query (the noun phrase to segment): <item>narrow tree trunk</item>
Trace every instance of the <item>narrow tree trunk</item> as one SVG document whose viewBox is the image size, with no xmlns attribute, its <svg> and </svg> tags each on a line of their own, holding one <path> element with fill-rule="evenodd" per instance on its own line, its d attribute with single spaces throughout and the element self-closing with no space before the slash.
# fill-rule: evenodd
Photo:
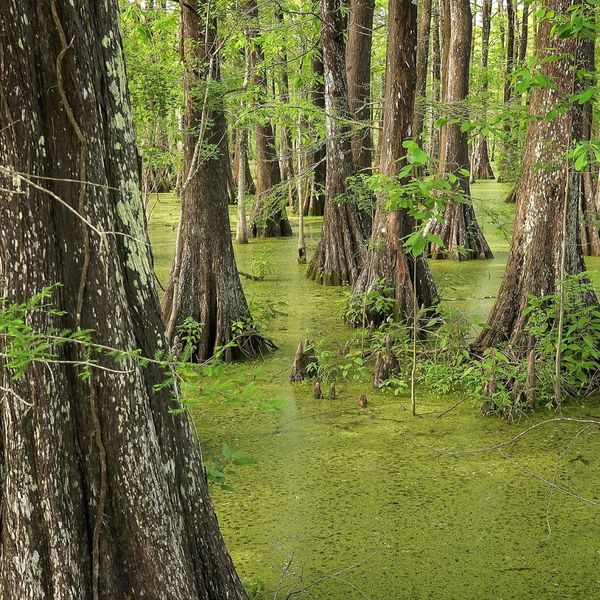
<svg viewBox="0 0 600 600">
<path fill-rule="evenodd" d="M 529 122 L 526 135 L 523 167 L 517 189 L 517 209 L 512 242 L 505 273 L 496 301 L 488 319 L 488 324 L 473 345 L 473 351 L 480 355 L 487 347 L 495 347 L 507 341 L 523 354 L 528 350 L 524 333 L 527 317 L 524 311 L 530 295 L 540 296 L 555 293 L 557 280 L 561 279 L 563 263 L 565 274 L 580 273 L 584 268 L 583 256 L 577 241 L 577 203 L 580 186 L 580 176 L 570 165 L 565 155 L 571 146 L 576 131 L 581 130 L 581 107 L 573 107 L 566 113 L 559 112 L 553 120 L 538 117 L 545 116 L 549 107 L 566 101 L 574 91 L 573 56 L 577 56 L 582 40 L 574 38 L 564 39 L 553 37 L 551 33 L 553 22 L 548 19 L 539 24 L 536 50 L 540 58 L 541 74 L 554 83 L 555 88 L 536 88 L 532 91 Z M 561 17 L 567 16 L 571 0 L 552 0 L 547 7 Z M 543 60 L 550 55 L 561 56 L 560 60 Z M 590 297 L 588 301 L 596 303 L 595 297 Z M 544 169 L 539 169 L 539 164 L 545 165 Z"/>
<path fill-rule="evenodd" d="M 287 190 L 288 204 L 291 208 L 295 205 L 296 199 L 294 184 L 294 171 L 293 148 L 291 134 L 289 129 L 283 121 L 279 127 L 279 161 L 282 180 Z M 284 47 L 280 54 L 280 59 L 281 63 L 278 84 L 278 97 L 282 105 L 289 105 L 289 85 L 287 53 Z M 277 18 L 281 25 L 284 25 L 284 19 L 283 14 L 278 7 L 276 14 Z"/>
<path fill-rule="evenodd" d="M 412 127 L 408 135 L 421 144 L 423 143 L 420 139 L 423 132 L 425 112 L 426 89 L 427 79 L 429 53 L 432 10 L 432 0 L 420 0 L 418 11 L 417 40 L 418 40 L 416 55 L 416 97 Z"/>
<path fill-rule="evenodd" d="M 489 62 L 489 48 L 492 0 L 483 0 L 482 7 L 482 40 L 481 55 L 482 81 L 481 95 L 482 111 L 482 121 L 485 123 L 487 119 L 487 112 L 489 89 L 488 62 Z M 473 157 L 471 173 L 473 179 L 494 179 L 494 174 L 491 166 L 488 149 L 487 139 L 484 135 L 480 135 L 474 144 Z"/>
<path fill-rule="evenodd" d="M 223 543 L 207 487 L 199 450 L 185 412 L 173 413 L 172 386 L 160 387 L 164 369 L 152 363 L 143 368 L 134 356 L 118 362 L 110 356 L 93 354 L 99 363 L 84 380 L 72 362 L 87 358 L 78 343 L 56 347 L 57 363 L 32 362 L 18 380 L 9 369 L 0 368 L 0 385 L 7 392 L 0 406 L 0 503 L 2 507 L 0 545 L 0 597 L 9 600 L 158 598 L 212 600 L 246 598 Z M 0 165 L 0 187 L 6 190 L 0 203 L 0 279 L 8 303 L 23 303 L 49 285 L 60 282 L 52 301 L 65 314 L 31 313 L 27 323 L 42 336 L 63 329 L 92 329 L 92 342 L 153 357 L 167 349 L 155 286 L 140 190 L 138 163 L 118 21 L 118 2 L 70 2 L 4 0 L 0 5 Z"/>
<path fill-rule="evenodd" d="M 443 0 L 442 4 L 444 19 L 443 30 L 448 33 L 444 34 L 445 45 L 443 61 L 446 68 L 442 70 L 443 76 L 442 86 L 446 107 L 454 117 L 465 118 L 464 101 L 468 94 L 470 49 L 472 37 L 472 21 L 469 0 Z M 432 221 L 431 230 L 441 238 L 444 245 L 443 250 L 434 245 L 430 248 L 433 258 L 450 258 L 456 260 L 492 258 L 493 255 L 476 219 L 472 204 L 447 199 L 443 222 Z M 442 128 L 441 141 L 440 169 L 441 173 L 453 173 L 458 178 L 462 192 L 466 198 L 470 199 L 469 177 L 460 172 L 469 169 L 467 134 L 461 131 L 460 123 L 450 121 Z"/>
<path fill-rule="evenodd" d="M 309 203 L 306 209 L 308 215 L 313 216 L 323 216 L 325 204 L 325 193 L 327 164 L 325 141 L 320 136 L 316 136 L 315 143 L 317 147 L 313 155 L 314 190 Z M 314 51 L 312 59 L 312 67 L 315 79 L 311 92 L 311 96 L 313 105 L 324 114 L 325 110 L 325 91 L 322 41 Z"/>
<path fill-rule="evenodd" d="M 246 212 L 245 208 L 246 194 L 247 187 L 245 177 L 246 176 L 245 169 L 238 169 L 237 192 L 237 212 L 236 235 L 236 242 L 240 244 L 248 244 L 248 233 Z M 236 132 L 237 146 L 236 153 L 241 163 L 246 162 L 247 142 L 247 132 L 241 127 L 237 127 Z"/>
<path fill-rule="evenodd" d="M 184 125 L 184 179 L 187 183 L 181 196 L 181 220 L 175 256 L 162 306 L 169 340 L 173 339 L 186 319 L 191 317 L 203 326 L 195 358 L 202 360 L 212 356 L 217 349 L 233 341 L 232 323 L 243 322 L 248 325 L 248 333 L 237 340 L 235 345 L 228 347 L 223 356 L 227 360 L 262 353 L 268 346 L 260 335 L 252 331 L 250 312 L 241 286 L 233 252 L 227 203 L 227 171 L 228 151 L 225 143 L 226 123 L 222 99 L 215 94 L 215 85 L 220 77 L 214 16 L 205 17 L 206 8 L 191 0 L 182 8 L 183 58 L 185 71 L 184 88 L 185 102 Z M 203 145 L 216 148 L 208 157 L 198 158 L 203 152 L 197 148 L 197 133 L 204 126 Z M 206 107 L 200 104 L 198 97 L 207 98 Z"/>
<path fill-rule="evenodd" d="M 286 195 L 283 189 L 273 126 L 269 119 L 256 125 L 256 160 L 257 166 L 256 189 L 256 201 L 253 209 L 251 230 L 254 237 L 262 236 L 267 237 L 292 236 L 291 226 L 286 214 Z M 249 31 L 249 37 L 251 44 L 250 59 L 254 83 L 261 103 L 265 101 L 267 92 L 267 78 L 264 65 L 264 54 L 258 38 L 258 6 L 256 0 L 249 0 L 247 4 L 247 14 L 251 24 Z"/>
<path fill-rule="evenodd" d="M 584 255 L 593 256 L 600 256 L 600 217 L 593 183 L 592 168 L 589 164 L 583 171 L 579 199 L 579 219 L 580 241 L 582 249 Z M 587 39 L 581 43 L 581 64 L 588 74 L 595 78 L 595 53 L 594 42 Z M 592 139 L 593 105 L 587 102 L 582 108 L 581 140 L 587 142 Z M 584 88 L 596 82 L 586 79 L 577 87 L 576 92 L 581 93 Z"/>
<path fill-rule="evenodd" d="M 508 109 L 512 100 L 513 94 L 513 85 L 512 80 L 514 68 L 515 54 L 515 0 L 506 0 L 506 15 L 507 19 L 505 49 L 506 56 L 505 61 L 504 86 L 503 97 L 505 108 Z M 504 126 L 504 137 L 502 145 L 502 153 L 499 168 L 499 173 L 498 182 L 514 181 L 516 156 L 513 135 L 514 129 L 510 120 L 506 119 Z"/>
<path fill-rule="evenodd" d="M 518 60 L 519 66 L 523 66 L 526 62 L 528 41 L 529 21 L 529 10 L 530 6 L 528 1 L 526 0 L 523 3 L 523 8 L 521 26 L 521 33 L 519 43 Z"/>
<path fill-rule="evenodd" d="M 348 41 L 346 51 L 346 65 L 350 114 L 356 123 L 357 130 L 352 137 L 352 155 L 356 174 L 370 174 L 372 166 L 371 103 L 371 54 L 374 8 L 375 0 L 350 0 L 350 7 L 348 31 Z"/>
<path fill-rule="evenodd" d="M 243 157 L 241 159 L 237 150 L 239 147 L 239 136 L 243 126 L 238 126 L 235 130 L 235 154 L 232 162 L 233 176 L 235 181 L 239 181 L 240 176 L 239 171 L 239 165 L 241 161 L 244 166 L 245 175 L 244 175 L 246 190 L 246 194 L 251 195 L 256 195 L 256 188 L 249 165 L 248 154 L 248 131 L 243 132 L 246 139 L 246 150 Z"/>
<path fill-rule="evenodd" d="M 382 279 L 390 297 L 395 299 L 393 314 L 399 320 L 409 322 L 413 319 L 413 294 L 416 290 L 418 307 L 430 307 L 438 298 L 430 271 L 425 258 L 417 258 L 416 281 L 413 281 L 414 259 L 406 255 L 402 245 L 405 237 L 414 231 L 415 223 L 404 209 L 389 211 L 385 208 L 389 199 L 382 196 L 378 200 L 375 218 L 374 237 L 364 266 L 353 288 L 354 302 L 361 302 L 361 295 L 380 289 Z M 396 177 L 404 164 L 400 159 L 404 152 L 402 143 L 407 137 L 412 125 L 416 83 L 417 18 L 415 4 L 410 0 L 390 0 L 388 18 L 387 63 L 380 167 L 380 171 L 390 177 Z M 368 322 L 380 323 L 387 315 L 367 312 L 365 316 Z M 369 325 L 362 321 L 356 324 L 363 326 Z"/>
<path fill-rule="evenodd" d="M 327 285 L 339 285 L 353 282 L 364 262 L 365 246 L 357 207 L 347 195 L 347 178 L 353 174 L 352 154 L 348 128 L 349 110 L 346 77 L 343 6 L 340 0 L 321 0 L 321 17 L 323 24 L 323 54 L 327 132 L 327 158 L 326 201 L 322 236 L 307 270 L 308 277 Z"/>
<path fill-rule="evenodd" d="M 431 111 L 429 154 L 432 160 L 439 158 L 440 140 L 440 129 L 434 125 L 439 116 L 439 109 L 438 104 L 440 100 L 441 90 L 441 59 L 440 36 L 440 0 L 433 0 L 432 6 L 431 51 L 431 75 L 433 98 L 433 103 Z"/>
</svg>

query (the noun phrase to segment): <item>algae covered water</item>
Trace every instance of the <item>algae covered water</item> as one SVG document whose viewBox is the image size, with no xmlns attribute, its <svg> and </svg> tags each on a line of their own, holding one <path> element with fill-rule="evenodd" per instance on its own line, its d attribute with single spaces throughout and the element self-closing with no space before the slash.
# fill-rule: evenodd
<svg viewBox="0 0 600 600">
<path fill-rule="evenodd" d="M 305 266 L 296 264 L 296 238 L 259 240 L 236 248 L 239 269 L 249 273 L 258 262 L 269 267 L 264 281 L 243 280 L 248 299 L 257 307 L 277 298 L 285 303 L 265 331 L 280 348 L 259 363 L 241 363 L 227 368 L 231 378 L 243 374 L 251 384 L 251 401 L 243 404 L 216 399 L 193 408 L 206 462 L 220 455 L 224 443 L 249 454 L 257 462 L 239 467 L 230 482 L 233 491 L 214 490 L 213 496 L 224 536 L 244 584 L 259 598 L 381 599 L 443 599 L 600 598 L 600 446 L 597 429 L 578 423 L 548 423 L 532 430 L 512 445 L 486 450 L 553 416 L 542 411 L 511 425 L 501 419 L 481 417 L 474 405 L 463 403 L 443 417 L 438 416 L 461 399 L 455 395 L 437 397 L 420 388 L 417 394 L 418 418 L 407 412 L 408 397 L 375 391 L 368 382 L 337 382 L 337 400 L 313 400 L 311 383 L 289 384 L 288 377 L 297 342 L 305 338 L 319 339 L 334 352 L 351 334 L 340 318 L 346 295 L 343 289 L 322 287 L 304 278 Z M 493 182 L 473 186 L 476 208 L 496 257 L 492 260 L 457 263 L 439 261 L 431 264 L 444 301 L 483 321 L 498 287 L 508 249 L 512 207 L 501 203 L 505 190 Z M 162 195 L 148 210 L 158 278 L 165 282 L 171 258 L 178 212 L 175 199 Z M 600 403 L 588 401 L 566 407 L 566 416 L 600 418 Z M 309 257 L 320 234 L 320 219 L 307 219 Z M 355 401 L 360 393 L 368 394 L 368 408 L 360 409 Z M 261 403 L 271 406 L 276 400 L 277 409 L 260 410 Z"/>
</svg>

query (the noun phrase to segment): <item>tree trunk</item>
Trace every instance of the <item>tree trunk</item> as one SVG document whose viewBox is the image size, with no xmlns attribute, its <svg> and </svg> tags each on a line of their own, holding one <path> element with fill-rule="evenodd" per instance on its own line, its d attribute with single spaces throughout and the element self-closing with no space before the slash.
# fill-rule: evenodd
<svg viewBox="0 0 600 600">
<path fill-rule="evenodd" d="M 254 237 L 267 237 L 292 236 L 291 226 L 286 214 L 286 195 L 283 188 L 273 126 L 269 119 L 256 125 L 256 160 L 257 166 L 256 189 L 256 200 L 253 209 L 251 232 Z M 248 0 L 247 7 L 247 16 L 251 23 L 248 34 L 251 45 L 250 54 L 250 62 L 253 73 L 253 80 L 258 96 L 259 103 L 263 103 L 266 99 L 267 89 L 267 78 L 264 65 L 264 54 L 258 38 L 259 33 L 258 26 L 258 5 L 256 0 Z"/>
<path fill-rule="evenodd" d="M 518 61 L 520 67 L 526 63 L 528 41 L 529 19 L 529 3 L 527 0 L 523 2 L 523 6 L 521 26 L 521 33 L 519 43 Z"/>
<path fill-rule="evenodd" d="M 488 61 L 489 63 L 489 48 L 492 0 L 483 0 L 482 7 L 482 40 L 481 57 L 482 79 L 481 97 L 482 99 L 482 120 L 485 124 L 487 120 L 487 110 L 489 90 Z M 471 175 L 473 179 L 494 179 L 494 174 L 491 165 L 489 156 L 487 140 L 484 135 L 479 135 L 474 145 Z"/>
<path fill-rule="evenodd" d="M 469 0 L 442 0 L 442 7 L 444 39 L 445 46 L 443 56 L 443 77 L 442 86 L 446 107 L 454 117 L 465 118 L 464 109 L 464 101 L 468 94 L 470 49 L 472 37 L 472 21 Z M 433 258 L 449 258 L 457 260 L 493 258 L 493 255 L 476 219 L 473 207 L 469 202 L 457 202 L 447 198 L 443 222 L 432 221 L 430 230 L 442 239 L 444 246 L 443 250 L 432 244 L 430 251 Z M 453 173 L 459 179 L 461 191 L 466 198 L 470 199 L 469 177 L 459 171 L 469 169 L 467 134 L 461 131 L 460 123 L 451 122 L 444 125 L 441 136 L 440 172 L 445 173 Z"/>
<path fill-rule="evenodd" d="M 371 104 L 371 54 L 374 8 L 375 0 L 350 0 L 350 7 L 348 33 L 348 42 L 346 50 L 346 64 L 350 115 L 356 123 L 358 129 L 352 137 L 352 155 L 356 174 L 370 174 L 372 165 Z"/>
<path fill-rule="evenodd" d="M 581 247 L 584 255 L 591 256 L 600 256 L 600 217 L 593 182 L 591 165 L 587 164 L 583 171 L 579 199 L 579 227 Z M 595 54 L 594 41 L 585 39 L 581 44 L 581 64 L 588 74 L 595 78 Z M 585 103 L 582 108 L 581 140 L 588 142 L 592 139 L 593 107 L 591 103 Z M 582 81 L 576 90 L 577 93 L 581 93 L 585 87 L 596 83 L 587 79 Z"/>
<path fill-rule="evenodd" d="M 425 111 L 426 90 L 430 39 L 431 22 L 432 12 L 432 0 L 421 0 L 419 4 L 417 32 L 416 69 L 416 96 L 412 129 L 408 135 L 422 145 L 421 136 L 423 132 Z"/>
<path fill-rule="evenodd" d="M 506 15 L 507 19 L 505 53 L 506 54 L 505 63 L 504 85 L 503 98 L 505 107 L 507 110 L 513 98 L 513 85 L 512 81 L 515 57 L 515 27 L 516 21 L 514 0 L 506 0 Z M 506 119 L 504 126 L 504 137 L 502 145 L 502 152 L 499 167 L 499 173 L 498 182 L 514 181 L 516 160 L 514 132 L 510 119 Z"/>
<path fill-rule="evenodd" d="M 311 196 L 310 201 L 306 209 L 306 214 L 313 216 L 323 216 L 325 204 L 325 192 L 327 165 L 325 142 L 318 135 L 316 142 L 317 147 L 313 155 L 314 191 Z M 322 45 L 322 41 L 314 51 L 312 59 L 312 67 L 315 79 L 311 92 L 312 102 L 315 107 L 319 110 L 325 112 L 325 90 Z"/>
<path fill-rule="evenodd" d="M 414 231 L 415 223 L 405 209 L 390 211 L 386 210 L 387 198 L 381 196 L 378 200 L 375 217 L 374 236 L 365 264 L 354 286 L 354 301 L 361 302 L 361 295 L 381 289 L 381 279 L 385 280 L 384 286 L 391 291 L 385 293 L 395 300 L 393 314 L 399 320 L 410 322 L 413 318 L 413 294 L 416 287 L 417 307 L 429 307 L 437 301 L 437 294 L 431 273 L 424 257 L 417 259 L 416 283 L 413 279 L 414 266 L 412 257 L 405 254 L 402 243 L 405 237 Z M 416 84 L 417 12 L 413 0 L 390 0 L 388 19 L 387 60 L 386 81 L 380 165 L 380 171 L 390 177 L 396 177 L 404 164 L 399 158 L 404 154 L 402 143 L 408 136 L 412 124 Z M 389 315 L 367 312 L 359 325 L 366 326 L 372 322 L 379 324 Z"/>
<path fill-rule="evenodd" d="M 439 158 L 440 140 L 440 129 L 435 126 L 435 122 L 439 116 L 439 109 L 437 106 L 440 100 L 441 88 L 441 60 L 440 37 L 440 11 L 439 0 L 433 0 L 432 7 L 432 15 L 431 70 L 431 75 L 433 98 L 433 105 L 431 111 L 429 154 L 432 160 Z"/>
<path fill-rule="evenodd" d="M 246 144 L 246 151 L 240 161 L 244 164 L 245 175 L 244 176 L 247 195 L 256 195 L 256 188 L 249 165 L 248 154 L 248 149 Z M 239 144 L 239 137 L 243 126 L 237 126 L 235 132 L 235 154 L 232 162 L 233 176 L 236 182 L 240 179 L 239 169 L 240 157 L 238 152 Z M 247 142 L 248 133 L 244 131 Z"/>
<path fill-rule="evenodd" d="M 245 322 L 249 331 L 236 341 L 235 345 L 227 348 L 223 356 L 226 360 L 259 354 L 267 348 L 264 338 L 252 330 L 252 321 L 237 271 L 233 250 L 227 204 L 227 172 L 228 150 L 225 144 L 226 122 L 222 100 L 215 93 L 215 85 L 220 79 L 217 40 L 213 16 L 205 17 L 206 9 L 192 0 L 182 8 L 182 57 L 185 69 L 184 88 L 185 103 L 184 122 L 184 187 L 181 198 L 181 218 L 177 239 L 176 252 L 162 306 L 168 339 L 172 341 L 185 320 L 190 317 L 203 325 L 195 358 L 201 361 L 213 355 L 217 349 L 233 341 L 232 323 Z M 210 155 L 198 160 L 205 152 L 197 148 L 197 133 L 204 126 L 202 146 L 216 149 Z M 197 100 L 207 98 L 205 107 Z M 203 16 L 204 22 L 199 21 L 198 13 Z"/>
<path fill-rule="evenodd" d="M 357 206 L 347 196 L 347 178 L 353 174 L 352 152 L 347 122 L 350 118 L 346 80 L 343 6 L 340 0 L 321 0 L 321 17 L 323 24 L 323 61 L 324 65 L 327 141 L 326 201 L 322 236 L 307 270 L 308 277 L 327 285 L 339 285 L 353 282 L 363 265 L 365 254 L 365 245 Z"/>
<path fill-rule="evenodd" d="M 134 356 L 118 361 L 106 355 L 93 355 L 99 362 L 86 380 L 72 363 L 87 357 L 79 344 L 57 346 L 55 364 L 33 361 L 18 380 L 7 368 L 0 369 L 0 385 L 8 392 L 0 406 L 1 474 L 0 596 L 5 600 L 81 599 L 86 600 L 128 598 L 221 600 L 246 598 L 221 538 L 201 463 L 201 455 L 185 412 L 173 414 L 172 386 L 158 387 L 164 380 L 163 368 L 151 363 L 143 368 Z M 51 334 L 51 328 L 92 329 L 92 342 L 153 357 L 167 348 L 155 286 L 139 184 L 138 163 L 118 21 L 118 2 L 70 2 L 4 0 L 0 5 L 0 164 L 0 186 L 6 190 L 0 205 L 0 277 L 7 302 L 22 303 L 52 283 L 62 282 L 52 301 L 65 314 L 31 313 L 27 324 L 42 335 Z"/>
<path fill-rule="evenodd" d="M 574 38 L 562 39 L 551 36 L 552 20 L 546 19 L 539 24 L 536 50 L 540 58 L 541 74 L 554 83 L 555 88 L 536 88 L 532 91 L 529 122 L 526 134 L 524 160 L 516 194 L 517 210 L 511 247 L 504 277 L 494 306 L 488 319 L 488 327 L 483 330 L 473 345 L 474 352 L 481 355 L 487 347 L 495 347 L 507 341 L 523 354 L 528 350 L 524 334 L 527 317 L 524 313 L 530 295 L 540 296 L 555 293 L 557 280 L 561 278 L 564 263 L 564 274 L 580 273 L 584 268 L 583 256 L 577 241 L 577 204 L 580 186 L 580 175 L 570 166 L 565 154 L 570 148 L 577 131 L 581 131 L 582 107 L 575 106 L 565 113 L 559 112 L 553 120 L 543 119 L 549 107 L 565 102 L 574 91 L 573 69 L 577 66 L 572 57 L 577 55 L 583 40 Z M 552 0 L 547 6 L 561 18 L 569 14 L 570 0 Z M 550 56 L 561 56 L 560 60 L 544 60 Z M 596 299 L 592 297 L 588 300 L 595 303 Z"/>
<path fill-rule="evenodd" d="M 245 208 L 246 198 L 246 190 L 245 169 L 238 169 L 237 192 L 237 212 L 236 235 L 236 242 L 240 244 L 248 244 L 248 233 L 246 212 Z M 246 162 L 247 142 L 247 131 L 239 125 L 236 129 L 236 136 L 237 142 L 236 153 L 239 157 L 242 164 Z"/>
<path fill-rule="evenodd" d="M 291 208 L 295 205 L 296 199 L 294 181 L 294 171 L 293 148 L 290 130 L 283 121 L 279 127 L 279 156 L 280 170 L 283 182 L 287 188 L 288 204 Z M 285 47 L 281 51 L 280 58 L 281 63 L 278 84 L 278 94 L 279 100 L 282 105 L 289 105 L 289 85 L 287 53 Z M 279 7 L 276 11 L 277 18 L 281 25 L 284 25 L 284 17 Z"/>
</svg>

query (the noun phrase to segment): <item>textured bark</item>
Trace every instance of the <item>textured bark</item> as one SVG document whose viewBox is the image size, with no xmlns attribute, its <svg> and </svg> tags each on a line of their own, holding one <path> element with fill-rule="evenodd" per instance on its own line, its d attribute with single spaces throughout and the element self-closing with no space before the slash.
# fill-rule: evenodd
<svg viewBox="0 0 600 600">
<path fill-rule="evenodd" d="M 323 22 L 323 62 L 324 66 L 327 140 L 326 201 L 322 235 L 307 271 L 308 277 L 327 285 L 339 285 L 353 282 L 362 267 L 366 251 L 358 209 L 347 195 L 347 178 L 353 174 L 353 165 L 348 123 L 349 111 L 346 77 L 343 6 L 340 0 L 321 0 L 321 18 Z"/>
<path fill-rule="evenodd" d="M 360 174 L 370 174 L 372 165 L 371 104 L 371 57 L 374 4 L 374 0 L 350 0 L 350 7 L 348 31 L 348 41 L 346 51 L 346 65 L 349 103 L 351 116 L 356 121 L 358 129 L 352 137 L 352 151 L 355 173 Z"/>
<path fill-rule="evenodd" d="M 454 115 L 464 116 L 464 101 L 468 95 L 470 50 L 472 37 L 472 20 L 469 0 L 443 0 L 442 5 L 444 44 L 442 76 L 442 87 L 446 108 Z M 458 260 L 491 258 L 493 255 L 476 219 L 473 207 L 470 203 L 460 202 L 447 199 L 443 222 L 432 222 L 431 231 L 439 236 L 445 245 L 443 250 L 434 245 L 430 249 L 432 257 Z M 470 198 L 469 177 L 460 173 L 461 168 L 468 171 L 469 165 L 467 134 L 461 131 L 460 124 L 450 122 L 442 128 L 440 147 L 440 172 L 445 173 L 454 173 L 459 180 L 462 191 L 466 197 Z M 460 246 L 466 253 L 459 251 Z"/>
<path fill-rule="evenodd" d="M 254 237 L 262 236 L 267 237 L 292 236 L 291 226 L 286 214 L 286 194 L 283 188 L 273 126 L 269 119 L 256 125 L 256 200 L 253 210 L 251 231 Z M 262 103 L 266 100 L 267 88 L 267 78 L 264 68 L 264 53 L 257 38 L 259 33 L 258 26 L 259 21 L 258 6 L 256 0 L 249 0 L 247 4 L 247 15 L 252 24 L 249 28 L 249 39 L 251 43 L 250 58 L 250 64 L 253 75 L 253 80 L 258 96 L 258 102 Z"/>
<path fill-rule="evenodd" d="M 556 281 L 561 278 L 562 248 L 564 244 L 564 272 L 572 275 L 585 269 L 582 254 L 577 241 L 577 204 L 580 186 L 580 175 L 569 166 L 565 156 L 577 131 L 581 129 L 582 110 L 576 106 L 565 114 L 559 113 L 553 120 L 537 119 L 559 102 L 565 102 L 574 90 L 572 69 L 582 41 L 573 38 L 559 39 L 551 36 L 552 21 L 546 20 L 539 24 L 536 50 L 539 56 L 542 74 L 555 83 L 556 89 L 537 88 L 532 91 L 530 113 L 532 117 L 527 128 L 523 167 L 516 193 L 517 209 L 512 242 L 505 273 L 496 301 L 488 319 L 488 324 L 473 345 L 473 350 L 480 355 L 487 347 L 495 347 L 507 341 L 524 353 L 528 350 L 524 334 L 527 317 L 523 312 L 528 303 L 528 295 L 542 296 L 556 292 Z M 547 7 L 560 16 L 567 15 L 571 0 L 552 0 Z M 551 53 L 563 57 L 553 62 L 543 60 Z M 597 302 L 592 295 L 588 302 Z"/>
<path fill-rule="evenodd" d="M 420 143 L 420 139 L 423 132 L 425 112 L 425 107 L 427 76 L 429 53 L 432 10 L 432 0 L 420 0 L 418 11 L 416 63 L 416 96 L 412 129 L 408 135 Z"/>
<path fill-rule="evenodd" d="M 482 32 L 481 65 L 483 76 L 481 92 L 482 98 L 482 119 L 485 123 L 487 119 L 487 110 L 489 87 L 488 67 L 489 57 L 489 48 L 492 0 L 483 0 L 482 7 Z M 487 140 L 485 136 L 480 135 L 474 144 L 471 172 L 472 179 L 494 179 L 494 174 L 491 165 L 489 156 Z"/>
<path fill-rule="evenodd" d="M 317 147 L 313 155 L 314 187 L 306 212 L 309 216 L 323 216 L 325 204 L 325 192 L 327 165 L 325 141 L 317 138 Z M 322 44 L 313 52 L 312 67 L 315 77 L 315 82 L 312 87 L 311 94 L 312 102 L 316 108 L 325 111 L 325 91 L 323 59 Z"/>
<path fill-rule="evenodd" d="M 226 163 L 229 159 L 225 136 L 227 130 L 223 103 L 210 88 L 220 79 L 216 32 L 213 17 L 201 23 L 198 16 L 206 14 L 206 8 L 191 0 L 182 9 L 182 56 L 185 69 L 184 90 L 185 102 L 184 125 L 184 181 L 189 181 L 181 196 L 181 218 L 177 237 L 176 252 L 162 306 L 168 339 L 172 341 L 185 319 L 191 317 L 203 325 L 196 353 L 197 360 L 203 360 L 213 355 L 218 348 L 224 346 L 233 340 L 232 322 L 245 322 L 249 333 L 225 351 L 224 358 L 228 360 L 261 353 L 268 346 L 260 335 L 253 333 L 250 312 L 241 286 L 233 252 L 228 211 Z M 204 143 L 216 147 L 216 153 L 197 161 L 196 138 L 203 121 L 203 109 L 209 114 L 204 120 Z M 207 108 L 197 99 L 208 97 Z M 200 86 L 209 86 L 207 95 Z"/>
<path fill-rule="evenodd" d="M 246 598 L 220 536 L 197 446 L 186 413 L 172 414 L 171 388 L 156 388 L 164 379 L 163 369 L 151 364 L 143 369 L 134 357 L 118 362 L 104 355 L 88 379 L 81 379 L 71 362 L 85 357 L 75 344 L 57 348 L 59 364 L 31 363 L 22 378 L 13 381 L 7 369 L 0 369 L 0 385 L 10 390 L 0 405 L 2 456 L 0 562 L 0 596 L 5 600 L 80 600 L 129 598 L 221 600 Z M 0 205 L 0 280 L 8 302 L 23 302 L 51 283 L 62 282 L 52 301 L 65 315 L 32 314 L 29 324 L 42 333 L 52 327 L 93 329 L 93 342 L 125 350 L 138 349 L 149 358 L 166 349 L 139 186 L 140 182 L 120 34 L 117 1 L 72 3 L 47 0 L 6 0 L 0 4 L 0 164 L 11 172 L 0 175 L 2 194 Z M 74 210 L 105 235 L 100 235 L 73 213 Z"/>
<path fill-rule="evenodd" d="M 380 197 L 377 204 L 373 239 L 363 269 L 355 283 L 353 291 L 356 302 L 360 302 L 360 295 L 379 289 L 382 278 L 391 298 L 395 298 L 394 315 L 397 319 L 408 322 L 413 318 L 413 294 L 416 288 L 417 308 L 429 307 L 437 301 L 437 295 L 430 270 L 424 257 L 417 260 L 415 282 L 413 258 L 405 254 L 402 244 L 405 237 L 414 231 L 415 223 L 405 209 L 390 211 L 386 210 L 387 197 Z M 387 64 L 380 164 L 380 172 L 395 178 L 404 164 L 399 158 L 405 154 L 401 144 L 408 136 L 412 123 L 416 84 L 416 8 L 411 0 L 390 0 L 388 14 Z M 368 322 L 356 323 L 365 327 L 369 322 L 380 323 L 387 315 L 366 313 L 365 317 Z"/>
</svg>

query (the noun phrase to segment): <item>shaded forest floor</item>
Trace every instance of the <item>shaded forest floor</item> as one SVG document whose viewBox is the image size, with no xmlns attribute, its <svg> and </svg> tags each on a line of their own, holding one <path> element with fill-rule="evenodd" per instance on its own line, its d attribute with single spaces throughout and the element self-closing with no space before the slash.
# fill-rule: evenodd
<svg viewBox="0 0 600 600">
<path fill-rule="evenodd" d="M 297 342 L 306 337 L 320 340 L 334 352 L 352 335 L 340 319 L 346 295 L 341 288 L 324 288 L 304 278 L 305 267 L 296 263 L 296 238 L 257 240 L 236 249 L 239 269 L 248 272 L 261 266 L 268 268 L 265 281 L 242 281 L 256 312 L 275 299 L 285 302 L 266 330 L 280 348 L 262 361 L 228 366 L 226 378 L 240 378 L 246 391 L 235 403 L 216 397 L 193 408 L 207 463 L 220 459 L 223 443 L 252 455 L 257 464 L 237 467 L 229 482 L 234 491 L 213 490 L 217 512 L 229 548 L 245 584 L 265 588 L 256 597 L 285 598 L 290 591 L 308 588 L 312 598 L 392 600 L 402 598 L 455 599 L 600 598 L 600 509 L 552 489 L 532 472 L 598 502 L 600 494 L 600 448 L 596 429 L 582 432 L 566 454 L 560 457 L 582 426 L 560 424 L 541 426 L 502 452 L 492 451 L 458 457 L 446 456 L 443 451 L 484 448 L 509 438 L 552 415 L 542 412 L 511 425 L 499 419 L 480 417 L 476 407 L 466 402 L 442 418 L 437 416 L 460 399 L 457 395 L 433 396 L 425 390 L 417 391 L 418 419 L 409 415 L 407 395 L 394 396 L 373 390 L 369 382 L 337 382 L 338 400 L 313 400 L 311 383 L 290 385 L 288 378 Z M 504 188 L 488 181 L 473 187 L 477 212 L 496 257 L 492 260 L 463 263 L 433 262 L 433 271 L 445 301 L 477 320 L 484 320 L 498 287 L 508 249 L 513 207 L 503 204 Z M 172 255 L 178 206 L 172 195 L 149 200 L 149 221 L 158 278 L 165 283 Z M 600 417 L 600 402 L 567 406 L 567 415 Z M 307 219 L 309 258 L 320 234 L 320 219 Z M 370 404 L 363 411 L 355 405 L 359 393 L 366 393 Z M 600 271 L 598 259 L 589 262 L 590 269 Z"/>
</svg>

